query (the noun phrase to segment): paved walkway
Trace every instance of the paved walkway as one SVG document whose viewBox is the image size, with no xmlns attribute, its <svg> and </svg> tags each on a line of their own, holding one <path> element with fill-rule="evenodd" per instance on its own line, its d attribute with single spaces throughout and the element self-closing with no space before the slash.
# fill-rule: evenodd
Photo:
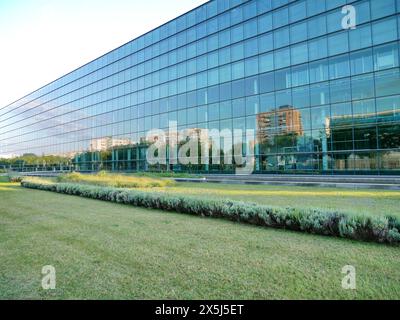
<svg viewBox="0 0 400 320">
<path fill-rule="evenodd" d="M 302 175 L 230 175 L 206 175 L 204 179 L 181 178 L 174 179 L 179 182 L 217 183 L 236 184 L 270 185 L 297 186 L 337 187 L 342 188 L 369 189 L 400 190 L 400 176 L 324 176 Z"/>
</svg>

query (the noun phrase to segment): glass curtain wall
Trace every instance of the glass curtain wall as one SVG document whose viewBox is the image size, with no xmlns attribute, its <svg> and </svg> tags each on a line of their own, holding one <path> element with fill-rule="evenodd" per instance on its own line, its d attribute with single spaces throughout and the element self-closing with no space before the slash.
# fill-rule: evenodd
<svg viewBox="0 0 400 320">
<path fill-rule="evenodd" d="M 255 142 L 250 146 L 255 154 L 254 173 L 366 174 L 400 174 L 400 71 L 399 66 L 400 0 L 249 0 L 213 0 L 87 64 L 11 104 L 0 109 L 0 157 L 35 155 L 40 159 L 28 166 L 33 170 L 50 166 L 57 168 L 67 165 L 81 171 L 114 170 L 130 171 L 169 170 L 193 172 L 233 173 L 236 165 L 225 161 L 223 153 L 211 155 L 222 159 L 219 164 L 182 165 L 173 161 L 168 147 L 166 164 L 150 165 L 146 160 L 146 152 L 153 140 L 146 135 L 152 129 L 168 130 L 170 122 L 177 122 L 177 129 L 201 132 L 206 129 L 253 129 Z M 342 22 L 345 15 L 342 11 L 344 5 L 352 5 L 356 11 L 356 28 L 343 30 Z M 41 159 L 43 155 L 58 157 L 56 161 L 43 163 Z M 237 137 L 232 136 L 232 148 Z"/>
</svg>

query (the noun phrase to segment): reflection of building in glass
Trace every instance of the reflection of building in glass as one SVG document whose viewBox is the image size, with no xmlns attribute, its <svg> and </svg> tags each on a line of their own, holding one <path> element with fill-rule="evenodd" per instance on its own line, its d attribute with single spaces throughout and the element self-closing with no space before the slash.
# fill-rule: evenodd
<svg viewBox="0 0 400 320">
<path fill-rule="evenodd" d="M 0 158 L 25 154 L 63 156 L 78 170 L 166 170 L 229 173 L 235 172 L 235 165 L 223 161 L 224 151 L 211 155 L 222 159 L 220 165 L 187 166 L 171 163 L 149 166 L 146 160 L 146 150 L 156 137 L 145 137 L 151 129 L 167 130 L 170 122 L 177 122 L 177 130 L 224 129 L 256 130 L 256 144 L 250 144 L 256 156 L 254 169 L 258 173 L 301 173 L 332 174 L 343 173 L 400 174 L 400 135 L 399 0 L 355 0 L 350 3 L 356 7 L 358 24 L 356 29 L 341 30 L 343 1 L 315 0 L 293 1 L 269 0 L 213 0 L 129 42 L 9 105 L 0 108 Z M 183 143 L 177 136 L 169 135 L 166 142 Z M 231 149 L 238 144 L 234 136 Z M 171 148 L 167 145 L 168 159 Z"/>
<path fill-rule="evenodd" d="M 303 136 L 303 128 L 302 124 L 301 113 L 295 108 L 291 106 L 282 106 L 277 109 L 269 112 L 259 113 L 256 115 L 257 119 L 257 129 L 258 141 L 262 143 L 266 141 L 275 135 L 280 134 L 278 135 L 293 134 L 299 136 Z"/>
<path fill-rule="evenodd" d="M 91 152 L 98 151 L 105 151 L 111 149 L 115 147 L 130 145 L 132 140 L 128 139 L 124 139 L 122 138 L 118 139 L 111 137 L 104 137 L 106 138 L 93 139 L 90 144 L 90 148 L 89 148 Z"/>
<path fill-rule="evenodd" d="M 326 130 L 332 137 L 332 142 L 328 151 L 349 150 L 375 150 L 380 147 L 388 150 L 388 152 L 382 152 L 379 157 L 372 152 L 360 153 L 350 152 L 348 157 L 337 157 L 335 160 L 335 167 L 341 170 L 345 170 L 349 169 L 354 170 L 358 169 L 363 170 L 378 169 L 383 163 L 387 167 L 392 168 L 396 168 L 400 163 L 399 153 L 391 151 L 390 150 L 400 145 L 399 124 L 395 124 L 400 121 L 400 113 L 394 113 L 392 109 L 375 113 L 369 113 L 358 115 L 344 115 L 331 117 L 326 120 L 327 125 Z M 394 123 L 391 125 L 387 124 Z"/>
</svg>

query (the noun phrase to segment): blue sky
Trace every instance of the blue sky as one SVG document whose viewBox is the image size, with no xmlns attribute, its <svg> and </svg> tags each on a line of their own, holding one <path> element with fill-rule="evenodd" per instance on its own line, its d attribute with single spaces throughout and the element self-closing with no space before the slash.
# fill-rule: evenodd
<svg viewBox="0 0 400 320">
<path fill-rule="evenodd" d="M 29 93 L 99 56 L 172 19 L 207 1 L 203 0 L 72 0 L 0 0 L 0 108 Z"/>
</svg>

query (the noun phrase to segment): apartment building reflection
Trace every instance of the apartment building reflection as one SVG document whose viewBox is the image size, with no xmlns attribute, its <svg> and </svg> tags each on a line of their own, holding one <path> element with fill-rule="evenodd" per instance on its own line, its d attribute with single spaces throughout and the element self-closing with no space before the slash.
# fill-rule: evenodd
<svg viewBox="0 0 400 320">
<path fill-rule="evenodd" d="M 338 115 L 327 114 L 319 119 L 321 125 L 314 131 L 305 130 L 307 120 L 302 118 L 301 111 L 290 105 L 285 105 L 268 112 L 258 113 L 257 118 L 257 138 L 264 157 L 269 159 L 266 165 L 278 170 L 290 170 L 302 168 L 312 168 L 327 171 L 333 168 L 337 170 L 375 170 L 384 164 L 386 168 L 396 168 L 400 163 L 400 158 L 396 152 L 390 151 L 400 146 L 399 126 L 389 124 L 398 122 L 400 118 L 399 114 L 391 110 L 358 114 L 349 113 Z M 381 153 L 379 158 L 376 153 L 369 150 L 389 150 Z M 309 157 L 311 153 L 315 153 L 313 157 Z M 275 153 L 277 156 L 268 156 Z"/>
<path fill-rule="evenodd" d="M 291 134 L 301 136 L 303 135 L 303 128 L 301 114 L 296 108 L 292 106 L 286 105 L 287 106 L 282 106 L 273 111 L 265 112 L 257 114 L 257 136 L 259 143 L 264 143 L 269 141 L 277 135 L 286 135 Z"/>
</svg>

